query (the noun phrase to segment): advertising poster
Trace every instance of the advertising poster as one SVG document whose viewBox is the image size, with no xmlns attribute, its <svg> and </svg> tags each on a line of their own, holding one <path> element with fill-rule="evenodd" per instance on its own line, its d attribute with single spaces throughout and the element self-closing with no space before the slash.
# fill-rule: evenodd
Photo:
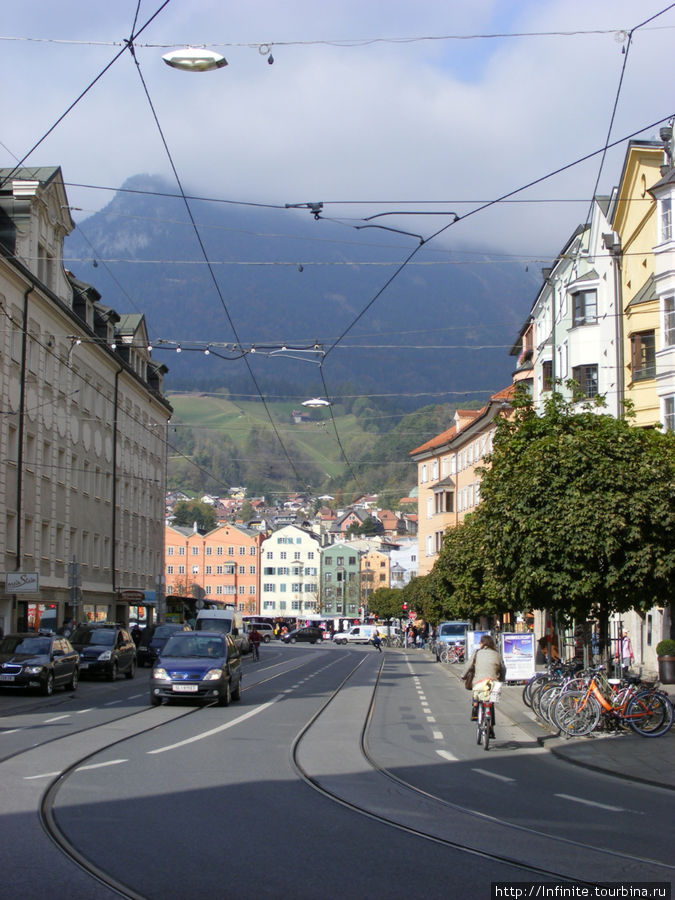
<svg viewBox="0 0 675 900">
<path fill-rule="evenodd" d="M 465 658 L 469 660 L 474 651 L 478 649 L 482 635 L 490 635 L 490 631 L 479 631 L 467 630 L 466 635 L 466 645 Z"/>
<path fill-rule="evenodd" d="M 534 634 L 530 632 L 524 633 L 502 633 L 502 653 L 506 667 L 506 681 L 524 681 L 530 678 L 535 672 L 535 651 Z"/>
</svg>

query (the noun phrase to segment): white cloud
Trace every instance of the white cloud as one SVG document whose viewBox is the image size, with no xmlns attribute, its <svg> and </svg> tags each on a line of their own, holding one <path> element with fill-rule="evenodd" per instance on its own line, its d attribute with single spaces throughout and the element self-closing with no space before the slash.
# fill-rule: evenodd
<svg viewBox="0 0 675 900">
<path fill-rule="evenodd" d="M 472 33 L 630 29 L 662 8 L 652 1 L 637 14 L 634 2 L 554 0 L 513 4 L 370 0 L 323 5 L 310 2 L 225 4 L 214 2 L 170 3 L 138 40 L 137 57 L 183 184 L 205 195 L 277 203 L 317 200 L 489 200 L 603 146 L 624 60 L 613 34 L 460 41 L 377 42 L 353 48 L 315 42 L 361 38 L 401 38 Z M 61 164 L 67 181 L 116 187 L 135 172 L 171 173 L 132 59 L 126 53 L 30 157 L 31 164 Z M 1 41 L 0 74 L 14 88 L 4 96 L 2 143 L 20 157 L 42 136 L 119 48 L 20 41 Z M 673 112 L 665 59 L 670 59 L 675 12 L 668 12 L 633 37 L 612 135 L 618 138 Z M 137 3 L 94 4 L 80 0 L 54 4 L 49 0 L 30 0 L 3 13 L 3 35 L 95 41 L 121 41 L 128 35 Z M 555 253 L 586 211 L 585 203 L 495 208 L 474 216 L 451 231 L 453 239 L 487 242 L 521 253 Z M 172 71 L 161 62 L 161 51 L 141 45 L 164 43 L 230 43 L 221 49 L 231 63 L 222 71 L 197 75 Z M 551 180 L 525 196 L 562 199 L 591 197 L 600 159 Z M 69 189 L 70 201 L 89 210 L 102 206 L 109 194 Z M 607 192 L 618 179 L 623 147 L 609 156 L 599 188 Z M 257 50 L 260 42 L 271 44 L 274 66 Z M 142 3 L 140 22 L 160 5 Z M 355 207 L 335 207 L 327 212 L 353 216 Z M 0 146 L 0 164 L 11 165 L 14 159 Z M 656 138 L 658 127 L 642 136 Z"/>
</svg>

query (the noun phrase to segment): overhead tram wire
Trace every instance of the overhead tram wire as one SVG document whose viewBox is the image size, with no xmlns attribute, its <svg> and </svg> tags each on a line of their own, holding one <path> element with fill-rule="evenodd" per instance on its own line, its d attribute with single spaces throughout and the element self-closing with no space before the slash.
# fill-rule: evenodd
<svg viewBox="0 0 675 900">
<path fill-rule="evenodd" d="M 165 0 L 154 13 L 131 37 L 129 41 L 121 49 L 67 108 L 43 135 L 27 152 L 17 163 L 16 165 L 0 183 L 0 188 L 14 176 L 24 163 L 31 155 L 55 129 L 80 101 L 114 64 L 132 45 L 133 40 L 145 30 L 171 1 Z"/>
<path fill-rule="evenodd" d="M 202 254 L 207 264 L 211 279 L 226 315 L 229 324 L 238 344 L 241 343 L 236 327 L 221 291 L 193 215 L 190 205 L 184 193 L 182 183 L 180 178 L 150 95 L 131 41 L 129 48 L 140 79 L 156 125 L 189 217 Z M 301 476 L 283 441 L 274 421 L 271 412 L 256 378 L 247 355 L 244 355 L 244 362 L 254 385 L 262 402 L 271 425 L 286 459 L 299 483 Z"/>
</svg>

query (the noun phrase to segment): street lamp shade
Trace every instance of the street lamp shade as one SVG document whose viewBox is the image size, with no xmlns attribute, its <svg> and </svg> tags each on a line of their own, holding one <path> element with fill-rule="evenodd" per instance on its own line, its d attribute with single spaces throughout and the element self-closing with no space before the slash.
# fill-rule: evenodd
<svg viewBox="0 0 675 900">
<path fill-rule="evenodd" d="M 172 67 L 186 71 L 194 71 L 199 72 L 222 68 L 228 64 L 226 58 L 214 51 L 203 48 L 187 47 L 182 49 L 170 51 L 162 57 L 166 64 Z"/>
<path fill-rule="evenodd" d="M 331 401 L 321 398 L 313 398 L 302 402 L 303 406 L 315 408 L 316 407 L 323 407 L 332 406 Z"/>
</svg>

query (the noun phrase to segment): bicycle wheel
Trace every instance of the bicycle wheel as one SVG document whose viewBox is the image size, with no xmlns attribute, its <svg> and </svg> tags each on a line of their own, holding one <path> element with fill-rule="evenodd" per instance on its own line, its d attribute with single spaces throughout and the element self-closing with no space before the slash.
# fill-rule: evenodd
<svg viewBox="0 0 675 900">
<path fill-rule="evenodd" d="M 562 685 L 558 683 L 554 683 L 545 686 L 542 690 L 539 704 L 540 714 L 540 718 L 550 725 L 556 727 L 552 717 L 552 710 L 560 696 L 562 691 Z"/>
<path fill-rule="evenodd" d="M 446 646 L 440 653 L 439 657 L 441 662 L 444 663 L 448 663 L 449 661 L 449 651 Z"/>
<path fill-rule="evenodd" d="M 656 737 L 665 734 L 671 727 L 673 723 L 673 708 L 669 699 L 666 695 L 656 691 L 645 691 L 637 694 L 629 701 L 623 718 L 637 734 L 646 737 Z"/>
<path fill-rule="evenodd" d="M 550 685 L 559 685 L 559 680 L 549 678 L 540 681 L 533 689 L 531 696 L 531 708 L 537 717 L 543 720 L 540 703 L 543 697 L 543 691 Z"/>
<path fill-rule="evenodd" d="M 580 736 L 587 735 L 595 729 L 600 718 L 601 709 L 597 700 L 591 696 L 586 696 L 585 692 L 567 691 L 561 695 L 554 708 L 554 720 L 560 731 L 569 736 Z"/>
<path fill-rule="evenodd" d="M 491 707 L 484 712 L 482 730 L 483 728 L 483 743 L 485 752 L 489 750 L 490 734 L 492 727 L 492 712 Z"/>
<path fill-rule="evenodd" d="M 526 706 L 531 707 L 531 698 L 533 689 L 542 681 L 549 676 L 545 673 L 537 673 L 528 680 L 523 689 L 522 698 Z"/>
</svg>

